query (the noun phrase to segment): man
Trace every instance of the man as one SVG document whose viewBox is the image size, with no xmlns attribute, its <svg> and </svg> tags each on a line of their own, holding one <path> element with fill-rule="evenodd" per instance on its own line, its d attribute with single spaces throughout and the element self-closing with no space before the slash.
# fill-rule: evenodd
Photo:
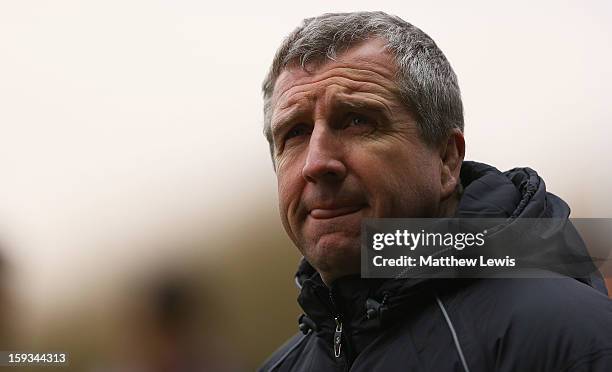
<svg viewBox="0 0 612 372">
<path fill-rule="evenodd" d="M 547 216 L 566 219 L 570 211 L 565 203 L 545 190 L 544 182 L 529 168 L 502 173 L 487 165 L 464 161 L 463 113 L 457 78 L 442 52 L 426 34 L 399 18 L 380 12 L 366 13 L 329 14 L 305 20 L 280 46 L 263 87 L 265 129 L 277 177 L 281 219 L 288 234 L 304 257 L 296 276 L 301 291 L 298 300 L 305 313 L 300 317 L 300 333 L 287 342 L 263 365 L 262 371 L 450 371 L 553 371 L 612 370 L 612 307 L 598 278 L 510 279 L 453 280 L 367 279 L 360 278 L 360 234 L 363 217 L 493 217 L 509 219 Z M 570 252 L 585 251 L 580 240 L 563 248 Z"/>
</svg>

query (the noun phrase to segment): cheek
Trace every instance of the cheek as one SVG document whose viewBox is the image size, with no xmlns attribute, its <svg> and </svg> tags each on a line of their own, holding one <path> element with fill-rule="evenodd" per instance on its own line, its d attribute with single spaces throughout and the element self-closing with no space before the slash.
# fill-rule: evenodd
<svg viewBox="0 0 612 372">
<path fill-rule="evenodd" d="M 439 195 L 440 191 L 439 174 L 436 167 L 435 159 L 428 156 L 422 156 L 415 159 L 406 175 L 407 178 L 403 181 L 410 186 L 405 189 L 410 191 L 410 195 L 406 195 L 407 202 L 411 204 L 410 210 L 414 217 L 431 217 L 437 209 Z"/>
<path fill-rule="evenodd" d="M 374 156 L 363 157 L 355 162 L 361 169 L 361 180 L 370 195 L 370 201 L 375 210 L 375 214 L 380 217 L 391 216 L 399 217 L 429 215 L 431 210 L 434 206 L 437 193 L 435 163 L 429 153 L 421 152 L 395 151 L 397 152 L 382 152 Z"/>
<path fill-rule="evenodd" d="M 292 217 L 299 203 L 303 181 L 301 183 L 301 177 L 299 177 L 294 173 L 287 172 L 283 171 L 282 173 L 278 173 L 277 179 L 277 183 L 280 213 L 284 223 L 288 222 Z"/>
<path fill-rule="evenodd" d="M 293 199 L 290 184 L 286 178 L 287 177 L 281 177 L 279 176 L 277 180 L 278 195 L 279 209 L 280 218 L 285 231 L 292 240 L 296 243 L 296 235 L 294 231 L 295 229 L 295 223 L 290 222 L 293 220 L 291 217 L 290 207 Z"/>
<path fill-rule="evenodd" d="M 391 214 L 393 209 L 402 200 L 404 195 L 411 186 L 406 181 L 410 179 L 406 174 L 406 169 L 397 163 L 398 159 L 388 160 L 386 154 L 372 154 L 363 153 L 359 156 L 352 159 L 353 169 L 358 181 L 365 192 L 370 206 L 373 210 L 374 216 L 383 217 Z"/>
<path fill-rule="evenodd" d="M 284 218 L 286 217 L 288 205 L 291 199 L 291 188 L 289 183 L 287 179 L 282 177 L 278 177 L 277 181 L 278 197 L 280 214 Z"/>
</svg>

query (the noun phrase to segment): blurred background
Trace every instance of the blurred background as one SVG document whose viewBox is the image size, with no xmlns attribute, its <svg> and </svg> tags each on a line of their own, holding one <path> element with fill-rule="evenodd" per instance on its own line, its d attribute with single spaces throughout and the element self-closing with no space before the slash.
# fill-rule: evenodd
<svg viewBox="0 0 612 372">
<path fill-rule="evenodd" d="M 398 15 L 426 31 L 445 52 L 460 79 L 466 115 L 467 159 L 487 162 L 503 170 L 519 166 L 534 167 L 546 181 L 548 189 L 570 202 L 574 217 L 612 217 L 611 119 L 612 5 L 609 1 L 517 1 L 501 6 L 485 1 L 376 1 L 318 1 L 211 5 L 200 1 L 117 1 L 91 2 L 61 1 L 2 1 L 0 9 L 0 350 L 67 351 L 74 371 L 251 371 L 297 329 L 298 306 L 292 277 L 300 255 L 284 234 L 278 216 L 275 178 L 263 136 L 260 86 L 278 44 L 302 19 L 332 11 L 381 10 Z"/>
</svg>

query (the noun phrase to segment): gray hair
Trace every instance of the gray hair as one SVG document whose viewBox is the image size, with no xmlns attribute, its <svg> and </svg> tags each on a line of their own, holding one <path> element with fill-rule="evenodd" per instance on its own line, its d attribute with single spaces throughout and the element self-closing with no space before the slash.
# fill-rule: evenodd
<svg viewBox="0 0 612 372">
<path fill-rule="evenodd" d="M 271 67 L 262 85 L 264 100 L 264 133 L 269 143 L 271 153 L 274 159 L 274 147 L 271 129 L 272 104 L 271 99 L 276 81 L 283 69 L 290 64 L 298 62 L 304 70 L 308 63 L 320 63 L 328 59 L 332 59 L 355 44 L 373 37 L 379 37 L 387 41 L 387 47 L 394 55 L 398 70 L 397 82 L 403 103 L 414 114 L 423 140 L 430 145 L 438 144 L 445 140 L 451 129 L 457 128 L 463 131 L 464 123 L 461 96 L 456 76 L 445 56 L 430 37 L 418 28 L 396 16 L 389 15 L 383 12 L 355 12 L 353 13 L 330 13 L 307 19 L 286 38 L 277 51 Z"/>
</svg>

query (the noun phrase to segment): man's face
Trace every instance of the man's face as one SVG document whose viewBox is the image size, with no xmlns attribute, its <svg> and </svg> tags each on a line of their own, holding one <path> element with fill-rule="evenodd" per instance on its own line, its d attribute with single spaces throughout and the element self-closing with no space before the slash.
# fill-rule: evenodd
<svg viewBox="0 0 612 372">
<path fill-rule="evenodd" d="M 307 72 L 296 66 L 286 68 L 277 80 L 272 98 L 273 109 L 271 122 L 281 218 L 286 231 L 308 261 L 319 271 L 326 283 L 346 274 L 360 272 L 360 238 L 361 220 L 365 217 L 430 217 L 435 215 L 440 201 L 440 173 L 441 161 L 439 151 L 422 142 L 413 114 L 402 105 L 398 88 L 395 82 L 396 67 L 392 57 L 385 49 L 383 40 L 371 39 L 352 48 L 334 60 L 313 67 Z"/>
</svg>

